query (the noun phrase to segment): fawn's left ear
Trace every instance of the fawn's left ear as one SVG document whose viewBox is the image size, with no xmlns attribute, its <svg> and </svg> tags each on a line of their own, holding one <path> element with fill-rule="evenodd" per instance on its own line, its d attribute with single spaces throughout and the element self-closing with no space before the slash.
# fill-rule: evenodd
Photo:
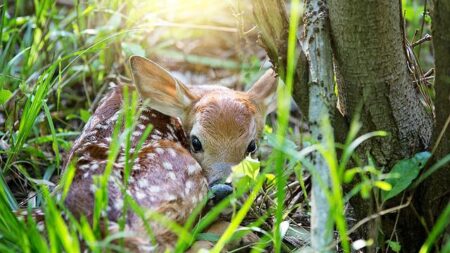
<svg viewBox="0 0 450 253">
<path fill-rule="evenodd" d="M 275 110 L 276 106 L 276 93 L 278 81 L 276 74 L 272 69 L 268 69 L 265 73 L 250 89 L 247 93 L 264 114 L 264 116 L 270 113 Z"/>
<path fill-rule="evenodd" d="M 142 99 L 149 101 L 149 106 L 158 111 L 169 116 L 183 118 L 186 112 L 196 98 L 184 84 L 177 80 L 166 70 L 154 62 L 139 56 L 132 56 L 130 59 L 130 63 L 133 74 L 134 82 Z"/>
</svg>

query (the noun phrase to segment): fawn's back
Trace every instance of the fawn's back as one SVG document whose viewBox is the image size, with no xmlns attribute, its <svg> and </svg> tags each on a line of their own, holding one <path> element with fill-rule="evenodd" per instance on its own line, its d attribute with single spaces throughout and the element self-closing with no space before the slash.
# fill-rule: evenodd
<svg viewBox="0 0 450 253">
<path fill-rule="evenodd" d="M 182 223 L 205 196 L 207 189 L 207 182 L 199 163 L 190 154 L 187 139 L 178 120 L 153 110 L 149 109 L 142 112 L 135 130 L 132 134 L 130 153 L 139 152 L 129 175 L 127 193 L 131 195 L 139 205 L 162 213 L 177 222 Z M 71 153 L 69 159 L 76 158 L 76 173 L 66 200 L 67 206 L 77 218 L 84 214 L 88 219 L 92 218 L 94 207 L 94 194 L 97 189 L 93 181 L 93 176 L 103 174 L 108 158 L 108 151 L 112 140 L 111 136 L 117 120 L 122 100 L 122 87 L 117 87 L 109 94 L 105 98 L 84 129 L 82 134 L 75 143 Z M 123 198 L 120 186 L 124 181 L 125 153 L 123 144 L 113 167 L 108 186 L 109 194 L 107 214 L 108 220 L 117 221 L 122 214 L 123 204 Z M 139 150 L 135 150 L 135 147 L 148 124 L 153 125 L 153 130 Z M 139 231 L 142 227 L 138 218 L 130 212 L 127 223 L 130 229 Z M 166 234 L 165 230 L 154 232 L 162 235 Z M 161 239 L 167 242 L 167 237 Z"/>
<path fill-rule="evenodd" d="M 192 212 L 206 196 L 208 188 L 219 182 L 223 182 L 231 171 L 231 167 L 256 151 L 258 139 L 262 131 L 266 115 L 273 109 L 273 96 L 276 86 L 276 80 L 273 71 L 269 71 L 247 92 L 240 92 L 217 86 L 187 86 L 176 80 L 166 71 L 154 63 L 140 57 L 131 57 L 131 63 L 135 84 L 142 100 L 150 103 L 144 108 L 132 136 L 131 154 L 137 153 L 137 158 L 132 165 L 126 192 L 141 206 L 163 214 L 177 223 L 183 224 Z M 103 174 L 108 160 L 108 155 L 113 130 L 119 115 L 123 100 L 122 91 L 123 87 L 118 86 L 105 96 L 72 148 L 68 161 L 75 160 L 76 173 L 68 195 L 65 201 L 68 208 L 77 218 L 83 215 L 91 220 L 94 210 L 94 194 L 97 189 L 93 181 L 93 176 Z M 119 154 L 114 164 L 108 184 L 109 195 L 107 211 L 105 215 L 109 221 L 116 222 L 122 216 L 123 204 L 122 188 L 124 181 L 125 149 L 122 145 Z M 163 248 L 176 242 L 175 236 L 162 226 L 152 222 L 153 232 L 158 242 Z M 137 215 L 129 210 L 127 218 L 127 229 L 137 232 L 147 239 L 143 223 Z M 154 128 L 139 150 L 134 149 L 145 129 L 150 123 Z"/>
</svg>

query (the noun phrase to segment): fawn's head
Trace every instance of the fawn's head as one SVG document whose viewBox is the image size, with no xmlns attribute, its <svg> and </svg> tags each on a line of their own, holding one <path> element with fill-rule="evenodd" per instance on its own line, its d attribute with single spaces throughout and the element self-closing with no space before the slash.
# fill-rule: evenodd
<svg viewBox="0 0 450 253">
<path fill-rule="evenodd" d="M 263 130 L 266 115 L 275 109 L 275 98 L 277 79 L 273 71 L 269 70 L 257 81 L 249 91 L 245 92 L 236 91 L 220 86 L 201 85 L 197 86 L 188 86 L 175 79 L 164 69 L 155 63 L 141 57 L 133 56 L 130 61 L 135 84 L 142 99 L 148 101 L 150 107 L 160 112 L 173 117 L 180 117 L 184 130 L 189 138 L 191 151 L 194 157 L 205 171 L 209 185 L 225 180 L 231 172 L 231 167 L 242 161 L 247 155 L 255 153 L 257 149 L 258 140 Z"/>
</svg>

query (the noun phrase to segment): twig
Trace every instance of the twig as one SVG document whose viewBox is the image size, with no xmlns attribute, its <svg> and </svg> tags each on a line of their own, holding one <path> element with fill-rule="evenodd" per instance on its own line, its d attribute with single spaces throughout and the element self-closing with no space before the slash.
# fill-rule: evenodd
<svg viewBox="0 0 450 253">
<path fill-rule="evenodd" d="M 427 0 L 425 0 L 424 5 L 423 13 L 422 18 L 421 28 L 420 32 L 420 36 L 424 35 L 423 34 L 424 27 L 425 21 L 425 17 L 427 9 Z M 418 58 L 420 58 L 421 48 L 421 44 L 419 44 L 418 53 Z"/>
<path fill-rule="evenodd" d="M 390 235 L 389 241 L 392 241 L 393 235 L 394 237 L 395 232 L 398 222 L 400 215 L 400 211 L 399 211 L 396 216 L 396 217 L 393 229 L 392 230 L 391 237 Z M 403 192 L 402 197 L 400 203 L 404 203 L 403 202 L 405 195 L 406 192 Z M 386 247 L 385 252 L 388 253 L 389 249 L 389 243 Z"/>
<path fill-rule="evenodd" d="M 421 44 L 427 41 L 431 41 L 432 40 L 432 36 L 428 34 L 425 34 L 424 37 L 423 37 L 420 39 L 412 43 L 411 46 L 413 49 L 416 46 Z"/>
<path fill-rule="evenodd" d="M 410 203 L 412 199 L 413 198 L 409 197 L 407 203 L 391 208 L 384 210 L 381 211 L 375 214 L 373 214 L 361 220 L 355 225 L 350 229 L 348 230 L 347 234 L 349 235 L 356 231 L 357 229 L 366 223 L 372 220 L 387 214 L 400 210 L 410 205 Z"/>
<path fill-rule="evenodd" d="M 423 74 L 423 77 L 428 77 L 434 74 L 434 68 L 431 68 L 431 69 L 427 71 L 427 72 Z"/>
<path fill-rule="evenodd" d="M 431 153 L 434 154 L 435 154 L 436 150 L 440 143 L 450 123 L 450 113 L 449 116 L 448 116 L 446 121 L 445 122 L 444 126 L 439 134 L 438 139 L 437 137 L 437 141 L 436 141 Z"/>
<path fill-rule="evenodd" d="M 417 83 L 424 84 L 427 86 L 429 86 L 429 84 L 425 84 L 427 81 L 435 79 L 434 78 L 434 76 L 429 76 L 431 77 L 424 77 L 413 81 L 413 83 Z"/>
</svg>

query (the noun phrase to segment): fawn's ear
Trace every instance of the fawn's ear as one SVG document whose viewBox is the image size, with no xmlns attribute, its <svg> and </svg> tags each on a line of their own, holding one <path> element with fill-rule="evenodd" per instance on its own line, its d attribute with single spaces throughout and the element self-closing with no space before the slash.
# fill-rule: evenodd
<svg viewBox="0 0 450 253">
<path fill-rule="evenodd" d="M 154 109 L 162 113 L 170 116 L 183 118 L 184 114 L 196 98 L 183 83 L 177 80 L 166 70 L 157 64 L 145 58 L 138 56 L 132 56 L 130 59 L 130 63 L 133 74 L 134 82 L 142 99 L 149 101 L 149 106 Z"/>
<path fill-rule="evenodd" d="M 276 74 L 272 69 L 268 69 L 265 73 L 250 89 L 247 93 L 257 106 L 263 112 L 265 116 L 275 110 L 276 106 L 276 93 L 278 81 Z"/>
</svg>

